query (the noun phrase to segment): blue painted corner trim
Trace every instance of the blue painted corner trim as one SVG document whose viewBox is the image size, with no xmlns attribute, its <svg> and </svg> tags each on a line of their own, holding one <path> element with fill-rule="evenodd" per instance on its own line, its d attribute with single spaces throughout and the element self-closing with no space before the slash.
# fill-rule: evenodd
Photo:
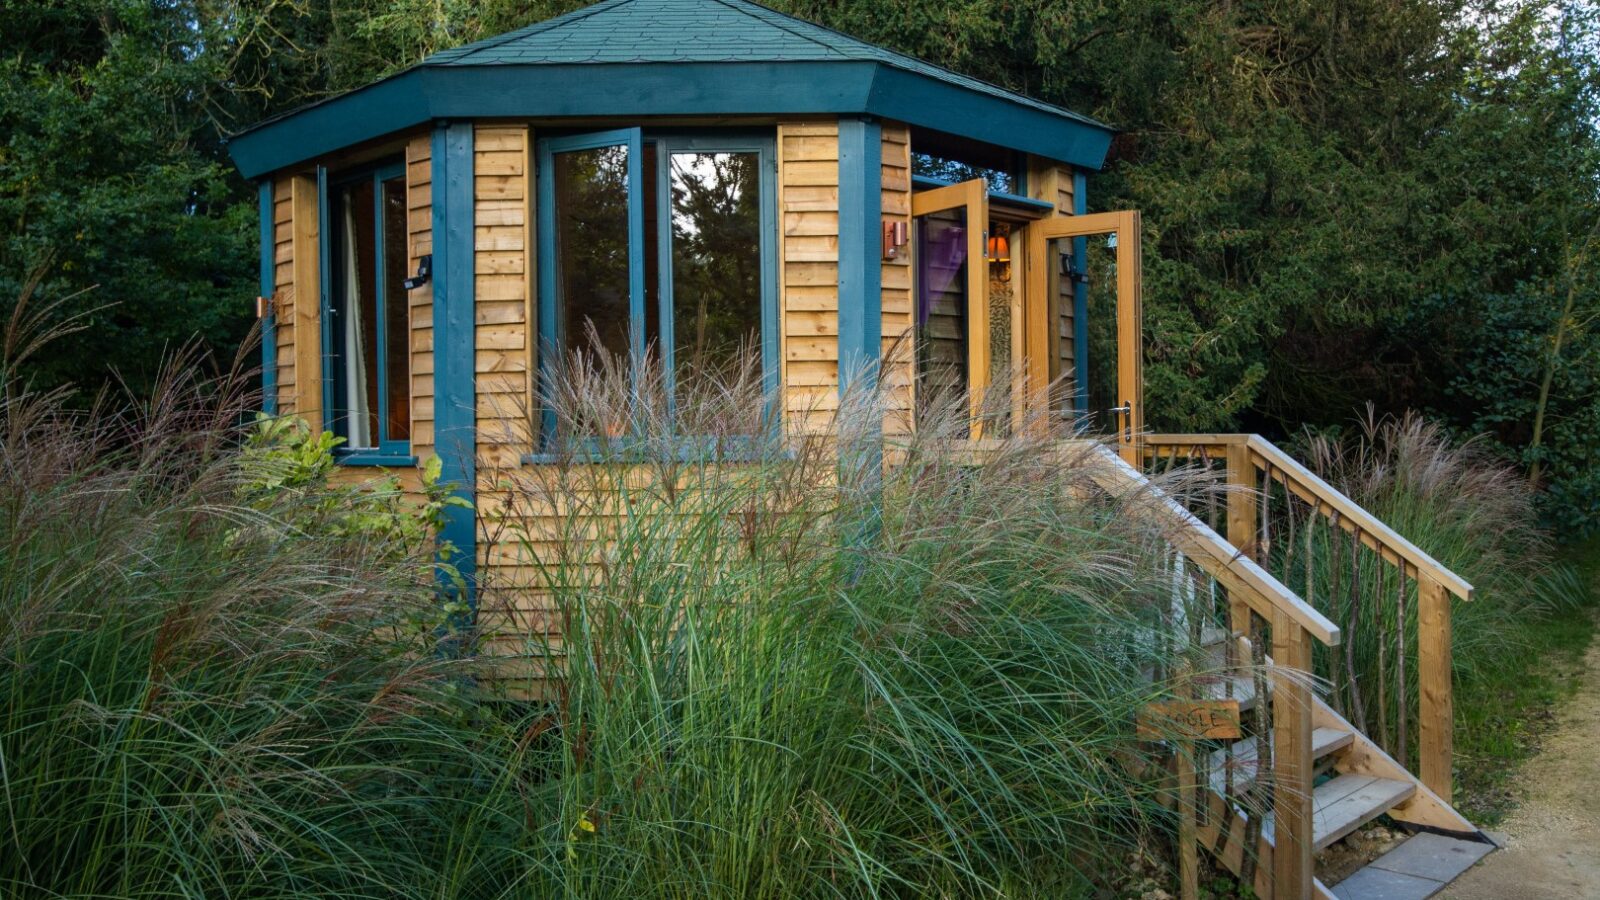
<svg viewBox="0 0 1600 900">
<path fill-rule="evenodd" d="M 454 493 L 470 502 L 475 502 L 476 464 L 474 305 L 474 242 L 473 125 L 469 122 L 436 125 L 432 139 L 432 220 L 434 271 L 433 325 L 435 372 L 435 451 L 442 462 L 442 482 L 454 485 Z M 476 508 L 446 507 L 440 538 L 450 544 L 454 552 L 448 560 L 467 584 L 466 602 L 475 608 Z"/>
<path fill-rule="evenodd" d="M 1086 365 L 1088 350 L 1088 284 L 1074 283 L 1074 355 L 1076 374 L 1076 390 L 1075 411 L 1079 416 L 1086 415 L 1088 406 L 1088 378 Z M 1083 215 L 1087 213 L 1086 176 L 1083 170 L 1075 168 L 1073 174 L 1074 215 Z M 1081 271 L 1087 264 L 1087 238 L 1080 237 L 1073 240 L 1074 269 Z"/>
<path fill-rule="evenodd" d="M 260 318 L 262 411 L 268 415 L 276 415 L 277 409 L 276 319 L 275 310 L 276 303 L 274 263 L 275 251 L 273 182 L 265 178 L 258 185 L 260 242 L 259 259 L 260 296 L 268 299 L 266 314 Z"/>
<path fill-rule="evenodd" d="M 878 232 L 881 221 L 881 126 L 875 121 L 845 118 L 839 124 L 839 244 L 838 275 L 839 319 L 839 382 L 841 397 L 854 388 L 855 378 L 865 378 L 868 391 L 875 384 L 881 350 L 881 244 Z"/>
</svg>

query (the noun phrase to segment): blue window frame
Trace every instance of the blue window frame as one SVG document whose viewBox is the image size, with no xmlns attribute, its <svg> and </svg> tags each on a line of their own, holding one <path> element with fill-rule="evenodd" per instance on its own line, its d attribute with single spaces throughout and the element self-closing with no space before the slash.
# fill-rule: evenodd
<svg viewBox="0 0 1600 900">
<path fill-rule="evenodd" d="M 599 313 L 588 321 L 603 348 L 619 353 L 624 335 L 627 353 L 637 368 L 652 350 L 659 356 L 671 398 L 692 351 L 706 342 L 678 340 L 678 295 L 687 293 L 695 262 L 674 239 L 696 234 L 693 222 L 687 224 L 680 187 L 700 173 L 709 181 L 715 168 L 737 165 L 740 179 L 755 175 L 757 211 L 755 277 L 759 280 L 757 333 L 763 386 L 769 400 L 760 417 L 768 425 L 775 420 L 774 398 L 778 384 L 777 225 L 774 136 L 770 131 L 658 132 L 631 128 L 539 139 L 537 146 L 538 166 L 538 369 L 541 385 L 556 377 L 554 355 L 567 352 L 582 338 L 575 316 Z M 560 447 L 553 410 L 541 410 L 540 449 L 548 452 Z M 624 215 L 626 236 L 626 305 L 616 297 L 624 282 L 620 269 Z M 626 328 L 614 320 L 625 305 Z M 570 215 L 571 208 L 582 208 L 582 216 Z M 735 206 L 747 198 L 731 195 Z"/>
<path fill-rule="evenodd" d="M 320 198 L 324 354 L 324 404 L 329 428 L 345 440 L 335 452 L 341 462 L 356 465 L 407 465 L 416 462 L 410 452 L 410 345 L 409 304 L 403 284 L 407 266 L 407 208 L 404 163 L 391 162 L 332 177 L 322 171 Z"/>
</svg>

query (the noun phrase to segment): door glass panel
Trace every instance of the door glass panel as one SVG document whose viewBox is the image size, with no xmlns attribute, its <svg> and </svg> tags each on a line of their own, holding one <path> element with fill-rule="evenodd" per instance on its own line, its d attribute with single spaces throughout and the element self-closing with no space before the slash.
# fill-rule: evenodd
<svg viewBox="0 0 1600 900">
<path fill-rule="evenodd" d="M 1106 434 L 1115 433 L 1117 426 L 1117 415 L 1110 411 L 1122 405 L 1118 382 L 1119 338 L 1117 325 L 1118 309 L 1118 266 L 1114 239 L 1102 235 L 1087 238 L 1086 263 L 1088 281 L 1086 370 L 1087 374 L 1088 416 L 1095 433 Z"/>
<path fill-rule="evenodd" d="M 403 176 L 382 181 L 383 203 L 383 303 L 385 350 L 386 431 L 382 438 L 391 441 L 410 440 L 410 347 L 408 294 L 404 286 L 408 267 L 406 191 Z"/>
<path fill-rule="evenodd" d="M 923 420 L 927 415 L 964 417 L 968 407 L 968 266 L 976 261 L 967 260 L 967 217 L 964 207 L 928 213 L 916 218 L 916 370 L 920 395 L 917 414 Z"/>
<path fill-rule="evenodd" d="M 603 352 L 625 358 L 629 351 L 630 292 L 628 146 L 618 145 L 553 154 L 554 214 L 554 259 L 556 263 L 558 334 L 563 336 L 564 351 Z"/>
<path fill-rule="evenodd" d="M 989 386 L 982 403 L 987 436 L 998 437 L 1009 433 L 1012 399 L 1013 377 L 1015 373 L 1013 354 L 1020 285 L 1013 281 L 1011 250 L 1012 230 L 1009 224 L 1001 222 L 989 222 L 986 263 L 989 281 Z"/>
<path fill-rule="evenodd" d="M 373 181 L 363 179 L 341 189 L 339 199 L 340 219 L 338 237 L 340 269 L 336 274 L 342 289 L 337 308 L 343 366 L 340 375 L 346 444 L 350 448 L 375 448 L 378 434 L 378 363 L 376 241 L 374 222 Z"/>
<path fill-rule="evenodd" d="M 675 376 L 679 398 L 693 396 L 700 387 L 725 383 L 759 359 L 761 316 L 761 268 L 759 154 L 752 152 L 673 152 L 670 162 L 672 301 Z"/>
</svg>

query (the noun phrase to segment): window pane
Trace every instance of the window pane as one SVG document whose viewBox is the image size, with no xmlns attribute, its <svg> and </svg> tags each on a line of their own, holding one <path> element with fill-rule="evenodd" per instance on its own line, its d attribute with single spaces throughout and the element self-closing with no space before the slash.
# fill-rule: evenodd
<svg viewBox="0 0 1600 900">
<path fill-rule="evenodd" d="M 410 437 L 410 367 L 409 298 L 404 286 L 408 265 L 406 191 L 403 177 L 383 181 L 383 216 L 385 349 L 384 347 L 387 412 L 385 440 L 406 442 Z"/>
<path fill-rule="evenodd" d="M 341 221 L 339 225 L 340 271 L 335 274 L 342 289 L 342 297 L 336 308 L 342 332 L 342 360 L 341 382 L 346 448 L 370 448 L 376 445 L 378 407 L 376 261 L 373 192 L 372 182 L 363 180 L 341 190 Z"/>
<path fill-rule="evenodd" d="M 968 385 L 968 265 L 965 209 L 956 209 L 919 216 L 916 221 L 917 279 L 916 359 L 919 390 L 925 393 L 919 407 L 930 410 L 950 408 L 964 410 Z"/>
<path fill-rule="evenodd" d="M 622 145 L 554 154 L 552 174 L 555 192 L 555 260 L 557 267 L 559 333 L 563 335 L 564 351 L 601 349 L 616 355 L 628 354 L 629 292 L 628 201 L 628 147 Z M 591 327 L 598 344 L 591 341 Z"/>
<path fill-rule="evenodd" d="M 759 155 L 755 153 L 721 153 L 676 153 L 671 157 L 672 293 L 675 368 L 680 396 L 702 379 L 728 379 L 760 354 L 761 302 Z"/>
</svg>

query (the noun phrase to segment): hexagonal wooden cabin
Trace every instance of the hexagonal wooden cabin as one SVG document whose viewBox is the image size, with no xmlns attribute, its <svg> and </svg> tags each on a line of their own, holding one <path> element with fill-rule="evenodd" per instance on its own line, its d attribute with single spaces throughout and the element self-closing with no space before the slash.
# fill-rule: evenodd
<svg viewBox="0 0 1600 900">
<path fill-rule="evenodd" d="M 1027 230 L 1084 211 L 1084 172 L 1099 167 L 1112 134 L 1104 125 L 1072 113 L 740 0 L 608 0 L 564 16 L 443 53 L 383 81 L 257 125 L 230 142 L 240 171 L 261 184 L 262 294 L 270 298 L 264 353 L 268 408 L 338 432 L 344 465 L 404 468 L 437 453 L 450 480 L 480 484 L 480 467 L 537 465 L 551 435 L 506 399 L 535 396 L 540 347 L 575 347 L 592 321 L 602 344 L 615 352 L 654 346 L 671 369 L 740 342 L 759 345 L 765 379 L 779 395 L 792 430 L 897 342 L 922 341 L 921 360 L 941 360 L 975 389 L 1027 359 L 1039 384 L 1071 372 L 1087 338 L 1067 262 L 1028 271 Z M 713 289 L 673 242 L 696 215 L 688 230 L 720 231 L 713 262 L 732 274 Z M 474 548 L 474 523 L 466 515 L 449 530 L 456 547 Z M 1124 398 L 1130 434 L 1140 421 L 1135 381 Z M 722 212 L 689 208 L 706 191 L 722 192 Z M 910 408 L 912 379 L 901 376 L 900 406 Z M 492 563 L 482 547 L 464 562 Z"/>
</svg>

